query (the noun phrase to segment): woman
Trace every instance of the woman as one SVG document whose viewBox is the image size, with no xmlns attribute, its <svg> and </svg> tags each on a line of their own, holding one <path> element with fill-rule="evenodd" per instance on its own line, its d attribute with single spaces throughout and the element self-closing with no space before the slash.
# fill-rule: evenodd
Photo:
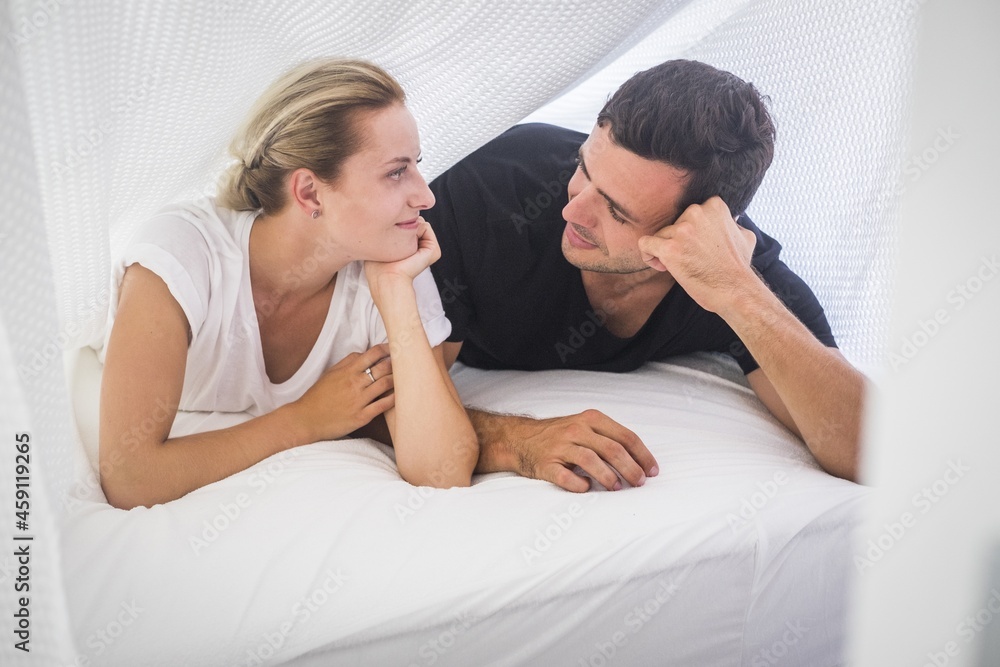
<svg viewBox="0 0 1000 667">
<path fill-rule="evenodd" d="M 101 397 L 100 442 L 102 485 L 109 502 L 120 509 L 165 502 L 240 471 L 277 452 L 300 445 L 347 436 L 384 413 L 401 476 L 414 485 L 468 486 L 479 453 L 476 437 L 444 365 L 440 344 L 451 330 L 428 268 L 441 254 L 433 232 L 419 214 L 435 200 L 416 167 L 420 153 L 417 130 L 398 83 L 376 65 L 354 60 L 325 60 L 301 65 L 277 81 L 260 99 L 230 149 L 237 159 L 225 176 L 218 196 L 166 209 L 137 230 L 115 267 Z M 233 427 L 170 438 L 177 410 L 248 413 L 254 417 Z"/>
</svg>

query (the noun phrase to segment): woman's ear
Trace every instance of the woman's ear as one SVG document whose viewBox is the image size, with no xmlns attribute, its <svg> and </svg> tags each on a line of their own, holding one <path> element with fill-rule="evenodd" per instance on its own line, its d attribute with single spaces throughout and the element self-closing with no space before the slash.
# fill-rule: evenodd
<svg viewBox="0 0 1000 667">
<path fill-rule="evenodd" d="M 322 204 L 319 191 L 322 184 L 313 172 L 303 167 L 294 171 L 289 177 L 288 184 L 291 203 L 300 211 L 306 215 L 313 217 L 313 212 L 321 210 Z"/>
</svg>

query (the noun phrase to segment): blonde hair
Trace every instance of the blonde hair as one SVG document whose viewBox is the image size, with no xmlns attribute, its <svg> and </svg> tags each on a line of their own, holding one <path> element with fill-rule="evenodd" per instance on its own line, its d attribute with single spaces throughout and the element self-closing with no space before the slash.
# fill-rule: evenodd
<svg viewBox="0 0 1000 667">
<path fill-rule="evenodd" d="M 236 160 L 223 175 L 218 194 L 220 204 L 234 210 L 261 210 L 268 215 L 281 211 L 285 204 L 284 182 L 287 175 L 299 168 L 309 169 L 326 183 L 335 181 L 345 160 L 360 150 L 364 141 L 359 121 L 363 111 L 373 111 L 405 102 L 405 93 L 397 82 L 381 68 L 367 61 L 346 59 L 325 59 L 304 63 L 287 72 L 268 88 L 255 104 L 246 121 L 230 145 L 230 152 Z"/>
</svg>

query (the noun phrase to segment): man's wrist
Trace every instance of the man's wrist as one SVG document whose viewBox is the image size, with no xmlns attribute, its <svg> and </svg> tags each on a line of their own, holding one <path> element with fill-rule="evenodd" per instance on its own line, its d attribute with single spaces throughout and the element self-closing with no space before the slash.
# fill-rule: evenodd
<svg viewBox="0 0 1000 667">
<path fill-rule="evenodd" d="M 466 409 L 479 440 L 480 450 L 475 472 L 479 474 L 495 472 L 519 472 L 519 461 L 513 444 L 524 439 L 523 427 L 531 420 L 525 417 L 493 413 L 471 408 Z"/>
</svg>

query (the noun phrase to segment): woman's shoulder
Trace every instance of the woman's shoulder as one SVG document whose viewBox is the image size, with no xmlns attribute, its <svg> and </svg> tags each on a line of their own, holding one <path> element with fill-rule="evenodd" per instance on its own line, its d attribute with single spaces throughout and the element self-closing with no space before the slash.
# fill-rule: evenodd
<svg viewBox="0 0 1000 667">
<path fill-rule="evenodd" d="M 203 197 L 198 199 L 176 202 L 165 206 L 135 226 L 122 250 L 126 255 L 137 246 L 154 246 L 173 255 L 208 255 L 241 257 L 246 247 L 251 225 L 257 213 L 253 211 L 235 211 L 219 206 L 213 197 Z"/>
<path fill-rule="evenodd" d="M 147 239 L 167 241 L 181 237 L 189 240 L 196 235 L 204 239 L 210 247 L 238 247 L 242 245 L 242 241 L 256 215 L 255 211 L 236 211 L 220 206 L 212 196 L 205 196 L 200 198 L 172 203 L 160 209 L 137 228 L 136 233 Z"/>
</svg>

